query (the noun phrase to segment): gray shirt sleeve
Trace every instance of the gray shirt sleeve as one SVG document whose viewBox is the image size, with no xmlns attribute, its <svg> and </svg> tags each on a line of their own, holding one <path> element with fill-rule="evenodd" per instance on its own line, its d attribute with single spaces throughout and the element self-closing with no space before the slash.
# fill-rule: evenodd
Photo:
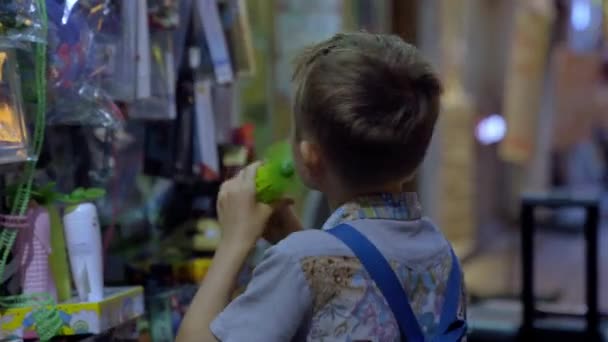
<svg viewBox="0 0 608 342">
<path fill-rule="evenodd" d="M 308 313 L 312 308 L 312 298 L 309 286 L 305 278 L 299 261 L 278 245 L 267 250 L 263 260 L 254 270 L 252 279 L 244 293 L 231 302 L 225 309 L 211 324 L 210 328 L 216 338 L 223 342 L 258 341 L 290 341 L 295 336 Z"/>
</svg>

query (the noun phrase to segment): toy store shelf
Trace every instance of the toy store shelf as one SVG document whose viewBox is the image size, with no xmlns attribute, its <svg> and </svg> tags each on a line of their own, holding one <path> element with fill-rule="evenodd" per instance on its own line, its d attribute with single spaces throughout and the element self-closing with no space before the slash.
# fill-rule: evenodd
<svg viewBox="0 0 608 342">
<path fill-rule="evenodd" d="M 144 315 L 144 296 L 142 287 L 115 287 L 105 289 L 104 298 L 101 302 L 80 302 L 75 298 L 71 300 L 57 305 L 60 316 L 64 324 L 59 334 L 64 336 L 73 335 L 99 334 L 120 326 Z M 0 314 L 0 341 L 20 339 L 33 339 L 37 338 L 33 325 L 32 308 L 21 308 L 9 309 Z"/>
</svg>

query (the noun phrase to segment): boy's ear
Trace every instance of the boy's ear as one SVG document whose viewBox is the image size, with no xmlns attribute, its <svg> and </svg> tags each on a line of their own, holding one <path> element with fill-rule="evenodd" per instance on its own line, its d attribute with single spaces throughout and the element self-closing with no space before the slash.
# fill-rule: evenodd
<svg viewBox="0 0 608 342">
<path fill-rule="evenodd" d="M 306 140 L 302 140 L 299 144 L 300 154 L 302 158 L 303 163 L 310 172 L 318 172 L 320 166 L 321 156 L 320 150 L 318 145 Z"/>
</svg>

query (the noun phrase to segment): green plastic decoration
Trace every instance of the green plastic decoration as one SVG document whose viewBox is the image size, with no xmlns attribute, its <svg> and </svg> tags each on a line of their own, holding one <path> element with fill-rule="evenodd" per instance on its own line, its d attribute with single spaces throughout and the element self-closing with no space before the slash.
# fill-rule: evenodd
<svg viewBox="0 0 608 342">
<path fill-rule="evenodd" d="M 60 201 L 71 205 L 78 204 L 86 202 L 91 202 L 103 197 L 106 195 L 105 189 L 99 188 L 83 188 L 81 187 L 76 189 L 70 194 L 61 196 Z"/>
<path fill-rule="evenodd" d="M 277 201 L 296 189 L 298 183 L 296 175 L 292 153 L 290 144 L 286 142 L 279 142 L 269 147 L 265 154 L 264 163 L 258 168 L 255 181 L 256 183 L 256 196 L 258 201 L 269 204 Z"/>
<path fill-rule="evenodd" d="M 66 212 L 70 212 L 76 208 L 80 204 L 86 202 L 92 202 L 96 200 L 105 196 L 106 192 L 103 188 L 76 188 L 72 193 L 62 196 L 60 200 L 69 206 L 65 207 Z"/>
<path fill-rule="evenodd" d="M 26 163 L 12 200 L 10 215 L 24 216 L 27 212 L 36 165 L 44 139 L 46 110 L 47 106 L 46 81 L 46 44 L 35 43 L 35 55 L 36 59 L 35 68 L 36 90 L 37 102 L 34 126 L 32 137 L 33 156 Z M 47 292 L 40 294 L 34 294 L 4 297 L 0 298 L 0 309 L 5 308 L 32 307 L 32 316 L 34 320 L 34 327 L 41 341 L 48 341 L 59 332 L 63 324 L 54 300 Z M 7 259 L 16 239 L 17 230 L 7 227 L 0 227 L 0 279 L 3 279 Z M 47 35 L 48 25 L 45 0 L 36 1 L 42 21 L 42 30 L 45 36 Z"/>
<path fill-rule="evenodd" d="M 53 203 L 45 206 L 49 214 L 51 229 L 51 253 L 49 259 L 51 270 L 55 284 L 58 302 L 63 302 L 68 300 L 72 297 L 71 274 L 68 259 L 62 219 L 57 205 Z"/>
<path fill-rule="evenodd" d="M 71 278 L 62 220 L 57 205 L 65 195 L 55 190 L 56 183 L 50 182 L 41 187 L 34 188 L 31 194 L 32 198 L 39 204 L 45 207 L 49 214 L 51 233 L 51 252 L 49 260 L 51 271 L 56 288 L 58 302 L 63 302 L 71 298 L 72 291 Z"/>
</svg>

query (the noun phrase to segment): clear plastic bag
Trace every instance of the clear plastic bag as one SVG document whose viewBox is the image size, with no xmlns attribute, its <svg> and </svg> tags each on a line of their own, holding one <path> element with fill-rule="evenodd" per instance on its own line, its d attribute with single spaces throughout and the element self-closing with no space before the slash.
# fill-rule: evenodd
<svg viewBox="0 0 608 342">
<path fill-rule="evenodd" d="M 95 0 L 80 0 L 72 16 L 84 17 L 89 28 L 92 40 L 86 59 L 88 82 L 102 88 L 112 99 L 129 102 L 136 98 L 136 93 L 137 31 L 138 14 L 137 9 L 139 1 Z"/>
<path fill-rule="evenodd" d="M 21 46 L 24 43 L 30 42 L 45 43 L 46 39 L 42 25 L 42 18 L 36 0 L 4 0 L 0 2 L 0 46 L 9 47 Z"/>
<path fill-rule="evenodd" d="M 115 20 L 105 8 L 106 1 L 74 1 L 64 4 L 49 0 L 47 6 L 49 33 L 48 41 L 49 57 L 48 99 L 49 107 L 47 122 L 52 125 L 60 124 L 94 126 L 113 127 L 121 123 L 122 117 L 121 111 L 114 103 L 111 94 L 103 89 L 104 80 L 111 75 L 114 52 L 104 36 L 114 32 Z M 94 7 L 95 4 L 102 7 Z"/>
<path fill-rule="evenodd" d="M 0 48 L 0 164 L 4 164 L 25 161 L 32 155 L 29 147 L 27 130 L 25 125 L 25 121 L 21 93 L 21 85 L 16 60 L 16 54 L 14 50 L 9 48 Z"/>
</svg>

